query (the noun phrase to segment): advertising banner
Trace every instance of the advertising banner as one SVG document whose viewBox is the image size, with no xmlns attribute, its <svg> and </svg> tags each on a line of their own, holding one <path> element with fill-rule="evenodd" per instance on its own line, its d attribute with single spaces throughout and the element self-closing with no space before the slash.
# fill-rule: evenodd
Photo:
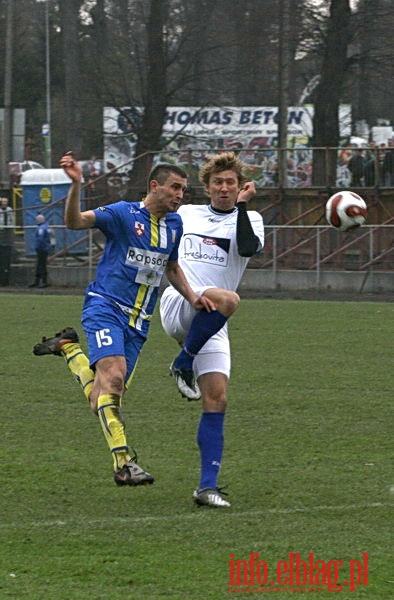
<svg viewBox="0 0 394 600">
<path fill-rule="evenodd" d="M 247 175 L 255 180 L 260 187 L 275 186 L 277 182 L 278 108 L 274 107 L 245 106 L 241 107 L 168 107 L 162 133 L 162 143 L 166 147 L 154 157 L 156 162 L 162 161 L 173 162 L 183 165 L 188 172 L 191 183 L 198 183 L 198 169 L 207 156 L 220 149 L 237 150 L 247 167 Z M 113 179 L 114 184 L 122 178 L 126 177 L 131 172 L 136 139 L 136 131 L 141 121 L 142 113 L 138 107 L 125 107 L 121 109 L 104 107 L 104 160 L 107 172 L 115 167 L 120 167 Z M 312 157 L 311 143 L 313 131 L 313 105 L 307 105 L 300 107 L 288 107 L 288 187 L 306 187 L 311 185 Z M 351 106 L 342 104 L 339 111 L 341 138 L 351 137 Z"/>
</svg>

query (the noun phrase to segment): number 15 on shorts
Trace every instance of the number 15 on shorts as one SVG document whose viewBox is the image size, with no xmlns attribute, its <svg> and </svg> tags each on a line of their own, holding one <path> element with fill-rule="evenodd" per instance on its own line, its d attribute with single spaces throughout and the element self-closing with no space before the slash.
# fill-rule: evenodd
<svg viewBox="0 0 394 600">
<path fill-rule="evenodd" d="M 97 347 L 100 348 L 104 346 L 107 346 L 112 345 L 113 341 L 111 336 L 109 334 L 110 330 L 108 328 L 96 331 L 96 337 Z"/>
</svg>

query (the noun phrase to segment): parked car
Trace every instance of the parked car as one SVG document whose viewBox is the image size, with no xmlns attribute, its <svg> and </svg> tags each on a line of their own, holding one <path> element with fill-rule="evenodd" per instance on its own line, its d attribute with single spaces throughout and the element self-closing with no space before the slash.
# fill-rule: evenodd
<svg viewBox="0 0 394 600">
<path fill-rule="evenodd" d="M 36 169 L 44 169 L 45 167 L 39 163 L 34 161 L 27 161 L 20 162 L 9 162 L 9 177 L 11 184 L 16 185 L 20 183 L 21 174 L 29 170 Z"/>
</svg>

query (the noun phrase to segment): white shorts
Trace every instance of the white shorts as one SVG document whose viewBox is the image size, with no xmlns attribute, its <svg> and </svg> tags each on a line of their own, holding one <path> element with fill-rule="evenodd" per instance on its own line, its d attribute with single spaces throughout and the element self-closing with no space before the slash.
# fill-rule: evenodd
<svg viewBox="0 0 394 600">
<path fill-rule="evenodd" d="M 174 338 L 181 345 L 183 345 L 192 321 L 197 311 L 192 307 L 190 303 L 171 286 L 168 286 L 163 293 L 160 302 L 160 312 L 161 322 L 164 330 L 169 336 Z M 230 345 L 228 335 L 228 328 L 226 323 L 221 330 L 209 339 L 195 358 L 193 364 L 194 373 L 197 378 L 204 373 L 213 372 L 222 372 L 229 378 L 231 366 Z M 200 295 L 213 286 L 204 286 L 206 287 L 194 288 L 195 292 Z"/>
</svg>

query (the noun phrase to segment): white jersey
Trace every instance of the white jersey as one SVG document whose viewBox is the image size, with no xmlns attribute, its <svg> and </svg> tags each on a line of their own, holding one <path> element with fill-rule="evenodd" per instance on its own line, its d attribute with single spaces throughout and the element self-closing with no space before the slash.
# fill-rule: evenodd
<svg viewBox="0 0 394 600">
<path fill-rule="evenodd" d="M 250 258 L 240 256 L 238 252 L 236 238 L 237 209 L 230 213 L 218 213 L 211 206 L 203 205 L 184 205 L 177 211 L 183 222 L 183 234 L 179 248 L 179 262 L 192 288 L 203 287 L 216 287 L 234 291 L 237 289 L 248 262 Z M 247 213 L 255 234 L 259 238 L 260 244 L 258 251 L 262 251 L 264 244 L 264 234 L 263 219 L 257 211 L 248 211 Z"/>
</svg>

